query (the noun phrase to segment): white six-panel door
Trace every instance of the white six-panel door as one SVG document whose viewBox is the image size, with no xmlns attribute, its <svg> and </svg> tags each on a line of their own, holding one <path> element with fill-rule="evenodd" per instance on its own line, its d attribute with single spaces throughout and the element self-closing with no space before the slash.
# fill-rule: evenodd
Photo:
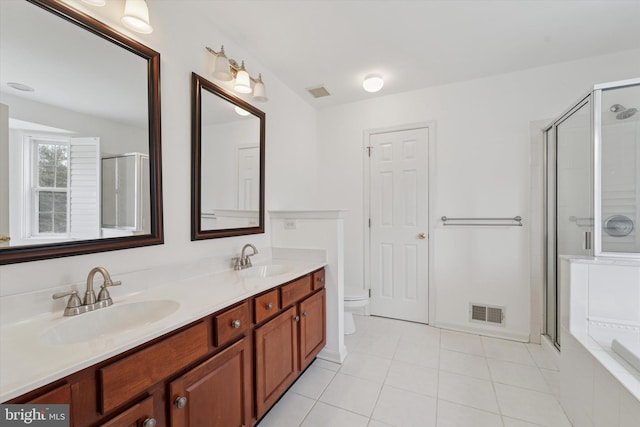
<svg viewBox="0 0 640 427">
<path fill-rule="evenodd" d="M 417 322 L 428 323 L 429 306 L 428 283 L 428 171 L 429 135 L 428 128 L 413 129 L 371 134 L 369 138 L 370 228 L 370 258 L 371 314 Z"/>
</svg>

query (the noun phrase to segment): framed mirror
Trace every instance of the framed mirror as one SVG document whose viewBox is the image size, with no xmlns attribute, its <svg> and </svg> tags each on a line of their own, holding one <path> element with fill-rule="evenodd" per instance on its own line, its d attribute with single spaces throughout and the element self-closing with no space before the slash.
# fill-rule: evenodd
<svg viewBox="0 0 640 427">
<path fill-rule="evenodd" d="M 159 84 L 160 58 L 158 53 L 57 0 L 5 1 L 0 4 L 0 178 L 0 264 L 5 264 L 129 248 L 163 243 L 161 176 L 161 141 Z"/>
<path fill-rule="evenodd" d="M 192 240 L 207 239 L 260 233 L 264 232 L 265 119 L 265 113 L 193 72 L 192 80 Z"/>
</svg>

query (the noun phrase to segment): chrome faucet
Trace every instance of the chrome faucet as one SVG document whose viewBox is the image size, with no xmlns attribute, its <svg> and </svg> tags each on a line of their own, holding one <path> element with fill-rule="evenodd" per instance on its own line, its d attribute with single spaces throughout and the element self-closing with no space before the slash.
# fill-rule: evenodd
<svg viewBox="0 0 640 427">
<path fill-rule="evenodd" d="M 234 270 L 241 270 L 252 267 L 251 259 L 248 257 L 258 254 L 257 248 L 252 244 L 245 244 L 242 249 L 240 257 L 236 257 L 232 258 L 232 261 Z M 248 248 L 251 248 L 253 252 L 252 254 L 244 254 Z"/>
<path fill-rule="evenodd" d="M 106 269 L 102 267 L 95 267 L 89 273 L 87 279 L 87 284 L 84 301 L 81 301 L 76 290 L 65 292 L 55 293 L 51 298 L 58 299 L 66 296 L 70 296 L 64 312 L 64 316 L 72 316 L 110 306 L 113 302 L 108 291 L 107 287 L 121 285 L 121 281 L 112 281 L 111 277 Z M 93 288 L 93 281 L 96 273 L 100 273 L 103 277 L 103 283 L 97 298 Z"/>
</svg>

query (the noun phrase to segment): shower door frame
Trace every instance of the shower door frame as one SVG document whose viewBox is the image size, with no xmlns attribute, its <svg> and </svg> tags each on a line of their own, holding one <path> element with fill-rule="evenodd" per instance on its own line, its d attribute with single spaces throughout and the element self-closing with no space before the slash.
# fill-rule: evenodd
<svg viewBox="0 0 640 427">
<path fill-rule="evenodd" d="M 543 203 L 544 214 L 543 219 L 544 243 L 543 306 L 544 334 L 548 336 L 555 347 L 560 351 L 560 295 L 558 269 L 558 241 L 557 237 L 558 229 L 557 217 L 558 213 L 558 165 L 557 161 L 558 147 L 558 126 L 587 104 L 589 104 L 591 121 L 591 128 L 590 149 L 593 155 L 595 149 L 594 138 L 594 123 L 593 119 L 595 110 L 592 90 L 581 97 L 546 127 L 542 131 L 545 136 L 543 140 Z M 552 267 L 554 299 L 553 304 L 553 325 L 549 325 L 549 290 L 550 267 Z M 595 156 L 592 156 L 591 166 L 592 170 L 591 179 L 591 189 L 595 192 L 595 174 L 593 173 Z M 549 148 L 549 131 L 553 139 L 552 147 L 553 153 L 553 164 L 549 164 L 550 146 Z M 550 215 L 553 219 L 553 233 L 549 233 Z M 549 178 L 550 167 L 553 167 L 553 183 Z M 550 197 L 553 197 L 553 206 L 549 205 Z M 553 185 L 553 194 L 550 194 L 550 185 Z M 553 328 L 553 336 L 549 332 L 549 328 Z M 594 247 L 592 244 L 592 256 Z M 549 265 L 552 260 L 553 266 Z"/>
<path fill-rule="evenodd" d="M 543 140 L 543 184 L 544 198 L 543 202 L 544 258 L 543 291 L 544 305 L 544 333 L 552 338 L 552 342 L 556 348 L 560 349 L 559 336 L 560 322 L 559 290 L 557 260 L 557 204 L 557 126 L 579 109 L 583 107 L 585 103 L 590 102 L 591 114 L 591 149 L 592 157 L 591 161 L 593 228 L 591 256 L 597 256 L 639 259 L 640 253 L 608 252 L 602 251 L 602 177 L 601 173 L 602 163 L 602 93 L 606 90 L 640 85 L 640 78 L 624 80 L 594 85 L 592 90 L 581 97 L 546 127 L 542 131 L 545 136 Z M 553 307 L 548 307 L 550 286 L 549 279 L 550 258 L 553 258 L 553 273 L 554 279 L 553 288 L 555 295 Z M 549 165 L 549 131 L 553 139 L 553 165 Z M 548 324 L 549 317 L 548 312 L 549 308 L 553 309 L 553 325 Z M 553 233 L 549 232 L 550 213 L 553 213 Z M 550 185 L 553 185 L 553 206 L 550 206 Z M 550 167 L 553 167 L 553 183 L 549 178 Z M 553 328 L 554 335 L 550 336 L 548 328 Z M 549 254 L 551 247 L 553 254 Z"/>
</svg>

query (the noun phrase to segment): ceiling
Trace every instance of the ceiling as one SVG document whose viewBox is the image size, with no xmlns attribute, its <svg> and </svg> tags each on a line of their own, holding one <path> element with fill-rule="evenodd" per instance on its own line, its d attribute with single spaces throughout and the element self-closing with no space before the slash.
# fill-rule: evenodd
<svg viewBox="0 0 640 427">
<path fill-rule="evenodd" d="M 327 0 L 321 1 L 299 0 L 203 0 L 187 2 L 230 39 L 211 41 L 220 44 L 232 41 L 260 60 L 280 80 L 312 105 L 319 108 L 438 85 L 478 78 L 631 49 L 640 48 L 640 0 L 498 0 L 432 1 L 420 0 Z M 369 73 L 381 73 L 386 84 L 378 94 L 367 94 L 361 87 L 362 78 Z M 332 93 L 329 97 L 314 99 L 305 89 L 323 84 Z M 247 61 L 247 69 L 255 77 L 260 70 Z M 228 56 L 238 60 L 232 51 L 227 50 Z"/>
<path fill-rule="evenodd" d="M 83 113 L 139 127 L 146 127 L 148 123 L 147 66 L 146 60 L 94 34 L 68 22 L 43 9 L 22 1 L 0 0 L 0 97 L 12 107 L 11 97 L 21 98 L 32 102 L 51 105 L 70 111 Z M 28 92 L 19 91 L 7 86 L 9 82 L 21 83 L 35 89 Z"/>
</svg>

